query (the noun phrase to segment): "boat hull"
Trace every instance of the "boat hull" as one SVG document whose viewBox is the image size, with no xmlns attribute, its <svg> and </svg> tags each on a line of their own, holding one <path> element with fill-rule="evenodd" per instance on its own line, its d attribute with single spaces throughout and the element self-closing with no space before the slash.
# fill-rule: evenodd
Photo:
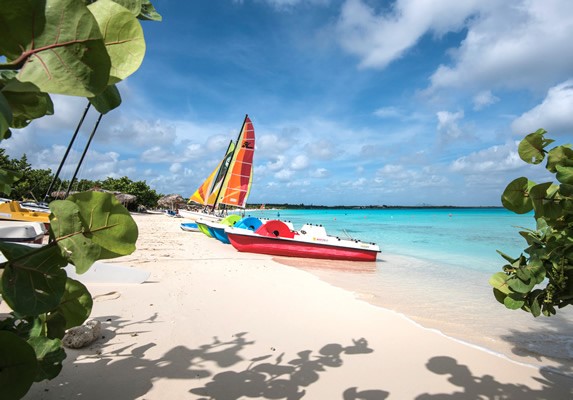
<svg viewBox="0 0 573 400">
<path fill-rule="evenodd" d="M 317 242 L 299 241 L 294 238 L 270 237 L 255 234 L 247 232 L 243 233 L 235 229 L 225 231 L 230 242 L 238 251 L 292 257 L 310 258 L 355 261 L 375 261 L 379 250 L 376 248 L 352 248 Z"/>
</svg>

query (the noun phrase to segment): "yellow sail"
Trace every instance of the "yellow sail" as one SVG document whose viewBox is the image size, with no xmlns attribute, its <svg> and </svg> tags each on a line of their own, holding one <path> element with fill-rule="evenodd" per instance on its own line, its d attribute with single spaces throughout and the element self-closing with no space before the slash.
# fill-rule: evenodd
<svg viewBox="0 0 573 400">
<path fill-rule="evenodd" d="M 208 206 L 212 206 L 215 204 L 216 198 L 221 186 L 231 156 L 236 145 L 231 141 L 226 152 L 225 156 L 204 182 L 199 187 L 188 200 L 188 202 L 194 202 L 201 205 Z"/>
</svg>

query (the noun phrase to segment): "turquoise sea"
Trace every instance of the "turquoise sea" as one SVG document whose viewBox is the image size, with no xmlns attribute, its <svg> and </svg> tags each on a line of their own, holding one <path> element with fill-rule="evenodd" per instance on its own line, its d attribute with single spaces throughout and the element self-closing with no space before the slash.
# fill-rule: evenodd
<svg viewBox="0 0 573 400">
<path fill-rule="evenodd" d="M 425 327 L 437 330 L 450 337 L 484 348 L 522 363 L 550 367 L 573 376 L 573 307 L 558 310 L 557 316 L 536 318 L 521 310 L 509 310 L 495 300 L 488 282 L 490 276 L 502 268 L 504 261 L 496 250 L 517 257 L 527 245 L 518 232 L 525 229 L 535 229 L 535 223 L 532 214 L 518 215 L 501 208 L 420 208 L 398 209 L 384 209 L 261 210 L 248 212 L 253 216 L 292 222 L 296 230 L 304 223 L 324 225 L 329 234 L 342 237 L 347 236 L 378 244 L 382 251 L 376 263 L 327 262 L 315 260 L 304 260 L 304 268 L 330 283 L 355 292 L 358 297 L 372 304 L 396 311 Z"/>
</svg>

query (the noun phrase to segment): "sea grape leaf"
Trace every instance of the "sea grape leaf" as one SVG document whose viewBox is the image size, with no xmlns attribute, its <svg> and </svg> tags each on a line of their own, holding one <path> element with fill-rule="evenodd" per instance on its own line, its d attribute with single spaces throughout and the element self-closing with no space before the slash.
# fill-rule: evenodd
<svg viewBox="0 0 573 400">
<path fill-rule="evenodd" d="M 533 209 L 533 204 L 531 199 L 529 196 L 529 191 L 535 184 L 534 182 L 530 181 L 525 177 L 520 177 L 509 183 L 503 193 L 501 200 L 504 207 L 516 213 L 521 214 L 527 213 Z"/>
<path fill-rule="evenodd" d="M 112 0 L 116 3 L 122 6 L 128 10 L 136 17 L 139 15 L 142 6 L 141 2 L 143 1 L 141 0 Z"/>
<path fill-rule="evenodd" d="M 85 273 L 97 259 L 99 259 L 101 249 L 99 245 L 91 240 L 91 235 L 89 226 L 82 217 L 80 207 L 72 201 L 64 200 L 57 200 L 50 203 L 49 207 L 51 211 L 50 219 L 52 232 L 61 251 L 62 256 L 75 265 L 77 273 Z"/>
<path fill-rule="evenodd" d="M 56 246 L 49 245 L 36 248 L 8 242 L 0 242 L 0 250 L 8 260 L 4 265 L 4 273 L 2 277 L 2 286 L 3 298 L 14 311 L 21 315 L 36 315 L 50 311 L 57 307 L 65 290 L 66 274 L 63 268 L 66 263 Z"/>
<path fill-rule="evenodd" d="M 557 165 L 566 166 L 573 166 L 573 151 L 570 147 L 564 146 L 557 146 L 549 151 L 547 155 L 547 163 L 546 167 L 550 172 L 554 173 L 557 171 L 556 168 Z"/>
<path fill-rule="evenodd" d="M 573 167 L 568 167 L 557 165 L 556 168 L 557 172 L 556 173 L 556 179 L 560 182 L 566 184 L 573 184 Z"/>
<path fill-rule="evenodd" d="M 0 140 L 5 139 L 9 137 L 9 127 L 11 126 L 13 118 L 11 107 L 7 99 L 4 95 L 2 91 L 0 91 Z"/>
<path fill-rule="evenodd" d="M 523 295 L 515 293 L 509 293 L 504 299 L 504 305 L 509 309 L 515 310 L 520 308 L 524 306 L 525 302 L 523 298 Z"/>
<path fill-rule="evenodd" d="M 490 285 L 500 292 L 506 295 L 510 293 L 511 293 L 511 291 L 509 287 L 507 281 L 509 276 L 502 272 L 498 272 L 491 276 L 489 281 Z"/>
<path fill-rule="evenodd" d="M 67 357 L 59 339 L 52 339 L 42 336 L 29 338 L 28 342 L 35 351 L 38 364 L 34 380 L 37 382 L 47 379 L 53 379 L 59 374 L 62 368 L 62 362 Z"/>
<path fill-rule="evenodd" d="M 43 92 L 89 97 L 96 95 L 107 86 L 111 64 L 98 24 L 84 2 L 75 0 L 53 0 L 37 1 L 3 0 L 0 10 L 0 35 L 3 39 L 0 43 L 0 54 L 5 55 L 8 66 L 13 65 L 15 69 L 19 69 L 17 76 L 19 81 L 33 83 Z"/>
<path fill-rule="evenodd" d="M 76 326 L 82 325 L 89 316 L 91 312 L 93 304 L 92 296 L 84 285 L 80 282 L 74 279 L 68 278 L 66 283 L 65 292 L 57 309 L 49 315 L 51 319 L 57 314 L 63 316 L 65 319 L 65 329 L 69 329 Z"/>
<path fill-rule="evenodd" d="M 158 21 L 162 21 L 162 17 L 156 10 L 149 0 L 142 0 L 141 9 L 139 14 L 137 17 L 142 20 Z"/>
<path fill-rule="evenodd" d="M 16 182 L 23 176 L 23 172 L 7 170 L 0 168 L 0 192 L 10 195 L 12 189 L 12 185 Z"/>
<path fill-rule="evenodd" d="M 18 129 L 26 127 L 32 120 L 48 115 L 53 115 L 54 111 L 53 103 L 48 93 L 41 92 L 35 85 L 29 82 L 23 82 L 13 79 L 4 87 L 2 91 L 10 105 L 13 115 L 13 120 L 11 126 Z"/>
<path fill-rule="evenodd" d="M 143 32 L 141 25 L 137 19 L 129 10 L 122 6 L 111 0 L 100 0 L 89 5 L 88 8 L 93 14 L 99 25 L 104 38 L 106 48 L 111 60 L 111 69 L 108 84 L 114 84 L 126 78 L 138 69 L 143 61 L 146 47 Z"/>
<path fill-rule="evenodd" d="M 92 191 L 72 195 L 65 200 L 59 200 L 50 202 L 52 230 L 58 243 L 64 254 L 75 266 L 78 273 L 83 273 L 98 259 L 114 258 L 132 253 L 135 249 L 135 244 L 138 234 L 137 226 L 129 213 L 112 194 Z"/>
<path fill-rule="evenodd" d="M 554 141 L 550 139 L 545 139 L 543 135 L 547 132 L 543 129 L 540 129 L 535 132 L 528 135 L 519 143 L 518 148 L 518 152 L 521 159 L 526 162 L 530 164 L 539 164 L 543 160 L 545 156 L 545 152 L 544 148 L 548 145 Z"/>
<path fill-rule="evenodd" d="M 12 332 L 4 331 L 0 331 L 0 347 L 2 351 L 0 358 L 0 392 L 4 400 L 20 399 L 27 393 L 34 381 L 38 365 L 34 349 L 25 341 Z"/>
<path fill-rule="evenodd" d="M 90 103 L 96 108 L 96 110 L 102 114 L 106 114 L 110 111 L 118 107 L 122 103 L 121 96 L 119 91 L 115 85 L 111 85 L 106 87 L 104 91 L 96 96 L 89 99 Z"/>
<path fill-rule="evenodd" d="M 516 277 L 513 277 L 509 279 L 508 278 L 507 283 L 511 290 L 518 293 L 527 293 L 535 286 L 535 282 L 531 279 L 525 281 L 521 279 Z"/>
</svg>

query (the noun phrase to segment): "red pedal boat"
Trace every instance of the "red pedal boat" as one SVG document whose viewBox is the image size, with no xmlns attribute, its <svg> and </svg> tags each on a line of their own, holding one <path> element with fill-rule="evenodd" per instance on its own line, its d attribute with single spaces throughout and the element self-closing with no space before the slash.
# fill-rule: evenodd
<svg viewBox="0 0 573 400">
<path fill-rule="evenodd" d="M 271 220 L 261 226 L 255 231 L 239 228 L 229 227 L 224 230 L 230 242 L 239 251 L 293 257 L 312 258 L 355 261 L 375 261 L 380 249 L 375 243 L 369 243 L 354 239 L 346 239 L 328 235 L 324 227 L 306 224 L 299 231 L 295 231 L 282 221 L 276 220 Z"/>
</svg>

